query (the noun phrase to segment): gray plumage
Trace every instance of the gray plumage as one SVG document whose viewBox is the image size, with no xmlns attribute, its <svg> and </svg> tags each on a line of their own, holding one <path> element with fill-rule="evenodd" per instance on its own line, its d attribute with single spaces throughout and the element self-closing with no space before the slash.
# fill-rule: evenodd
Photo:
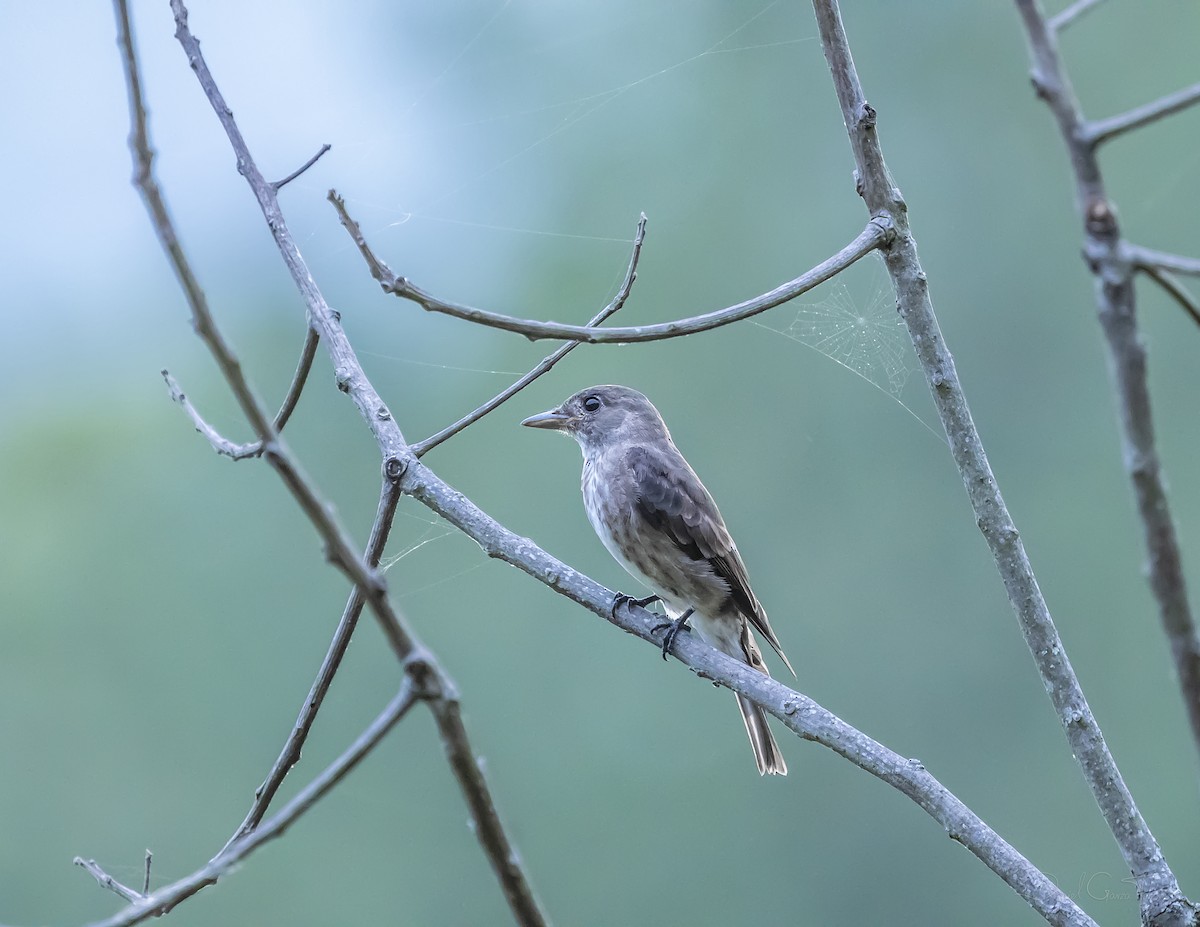
<svg viewBox="0 0 1200 927">
<path fill-rule="evenodd" d="M 579 391 L 557 408 L 525 419 L 523 425 L 559 430 L 577 439 L 584 457 L 582 488 L 588 519 L 613 558 L 660 597 L 673 618 L 693 609 L 691 622 L 712 646 L 769 676 L 751 627 L 760 632 L 791 670 L 763 608 L 750 586 L 746 568 L 712 497 L 676 447 L 658 411 L 644 395 L 628 387 L 605 385 Z M 786 775 L 787 768 L 761 708 L 739 695 L 737 699 L 760 773 Z"/>
</svg>

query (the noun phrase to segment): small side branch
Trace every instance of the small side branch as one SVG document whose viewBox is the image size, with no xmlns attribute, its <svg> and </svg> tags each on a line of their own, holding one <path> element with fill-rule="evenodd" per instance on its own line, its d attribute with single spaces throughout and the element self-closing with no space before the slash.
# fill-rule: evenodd
<svg viewBox="0 0 1200 927">
<path fill-rule="evenodd" d="M 173 401 L 180 405 L 192 420 L 196 430 L 208 440 L 216 452 L 236 460 L 258 457 L 262 454 L 264 445 L 262 440 L 240 444 L 225 438 L 199 414 L 175 379 L 165 369 L 161 371 Z M 319 341 L 319 334 L 311 326 L 307 330 L 299 361 L 290 386 L 281 406 L 273 421 L 274 430 L 278 432 L 282 430 L 295 408 L 305 384 L 313 362 Z"/>
<path fill-rule="evenodd" d="M 299 360 L 287 393 L 273 422 L 276 431 L 282 431 L 290 418 L 298 402 L 312 367 L 320 337 L 316 329 L 310 325 L 307 329 Z"/>
<path fill-rule="evenodd" d="M 1154 281 L 1176 301 L 1198 326 L 1200 324 L 1200 305 L 1188 290 L 1170 273 L 1155 265 L 1149 265 L 1138 268 Z"/>
<path fill-rule="evenodd" d="M 1101 4 L 1105 0 L 1076 0 L 1076 2 L 1065 8 L 1059 13 L 1048 20 L 1047 24 L 1050 29 L 1057 33 L 1063 30 L 1073 23 L 1083 15 Z"/>
<path fill-rule="evenodd" d="M 1200 82 L 1116 116 L 1087 123 L 1083 127 L 1083 137 L 1090 146 L 1096 147 L 1127 132 L 1140 128 L 1165 117 L 1174 114 L 1200 102 Z"/>
<path fill-rule="evenodd" d="M 147 891 L 139 892 L 121 883 L 109 874 L 94 860 L 86 860 L 78 856 L 73 859 L 74 865 L 81 867 L 95 878 L 100 886 L 113 892 L 128 902 L 136 904 L 144 900 L 148 889 L 148 866 L 147 870 Z"/>
<path fill-rule="evenodd" d="M 1200 259 L 1159 251 L 1128 243 L 1124 243 L 1122 251 L 1123 256 L 1138 269 L 1143 270 L 1152 268 L 1190 276 L 1200 276 Z"/>
<path fill-rule="evenodd" d="M 228 456 L 234 460 L 256 457 L 261 453 L 263 442 L 259 441 L 243 444 L 235 443 L 224 437 L 201 416 L 173 376 L 164 368 L 161 372 L 172 400 L 182 408 L 192 421 L 195 428 L 210 444 L 217 453 Z"/>
<path fill-rule="evenodd" d="M 493 411 L 550 370 L 579 345 L 579 341 L 569 341 L 564 343 L 519 379 L 475 410 L 444 429 L 412 446 L 413 453 L 419 458 L 435 447 Z M 631 255 L 625 276 L 614 298 L 587 323 L 588 327 L 598 326 L 622 308 L 628 297 L 636 277 L 636 272 L 645 235 L 647 219 L 643 213 L 638 223 Z"/>
<path fill-rule="evenodd" d="M 641 326 L 599 328 L 519 318 L 442 300 L 424 291 L 403 277 L 398 277 L 376 256 L 334 190 L 330 197 L 374 278 L 385 292 L 416 303 L 423 308 L 486 326 L 521 334 L 531 340 L 552 339 L 578 341 L 594 344 L 644 342 L 684 336 L 732 324 L 780 305 L 814 288 L 842 271 L 872 251 L 886 246 L 893 236 L 893 221 L 885 212 L 875 215 L 860 234 L 836 254 L 800 276 L 762 295 L 726 308 L 701 315 L 664 323 Z"/>
<path fill-rule="evenodd" d="M 290 182 L 296 179 L 316 164 L 319 159 L 331 149 L 331 145 L 327 143 L 322 146 L 318 152 L 314 155 L 300 167 L 280 180 L 272 182 L 271 185 L 277 192 Z"/>
</svg>

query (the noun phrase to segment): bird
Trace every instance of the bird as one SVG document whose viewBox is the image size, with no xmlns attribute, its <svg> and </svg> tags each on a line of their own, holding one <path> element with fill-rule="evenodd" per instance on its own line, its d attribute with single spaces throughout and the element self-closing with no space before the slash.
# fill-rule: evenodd
<svg viewBox="0 0 1200 927">
<path fill-rule="evenodd" d="M 745 564 L 711 495 L 676 446 L 659 411 L 642 392 L 620 385 L 599 385 L 580 390 L 556 407 L 522 420 L 524 426 L 558 431 L 576 439 L 583 453 L 582 490 L 587 517 L 605 547 L 624 569 L 654 593 L 640 600 L 618 592 L 612 611 L 628 603 L 644 606 L 659 600 L 674 620 L 655 629 L 667 628 L 662 649 L 665 660 L 677 634 L 691 622 L 703 639 L 722 652 L 770 676 L 753 632 L 759 631 L 795 676 L 790 664 L 749 581 Z M 769 728 L 765 711 L 742 695 L 735 693 L 760 775 L 787 775 L 787 766 Z"/>
</svg>

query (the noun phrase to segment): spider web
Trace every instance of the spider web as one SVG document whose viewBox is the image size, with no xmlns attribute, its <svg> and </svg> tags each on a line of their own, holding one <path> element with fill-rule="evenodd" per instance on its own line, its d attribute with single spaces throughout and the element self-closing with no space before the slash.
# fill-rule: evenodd
<svg viewBox="0 0 1200 927">
<path fill-rule="evenodd" d="M 883 275 L 882 262 L 876 256 L 867 274 L 871 277 L 867 298 L 858 298 L 853 294 L 864 287 L 852 287 L 853 281 L 844 273 L 826 285 L 830 290 L 821 301 L 800 306 L 791 324 L 780 333 L 813 349 L 898 399 L 915 368 L 910 341 Z"/>
<path fill-rule="evenodd" d="M 945 438 L 904 402 L 901 396 L 911 376 L 918 368 L 908 333 L 897 311 L 893 293 L 881 257 L 872 254 L 821 286 L 822 300 L 799 305 L 790 324 L 781 329 L 758 323 L 760 327 L 803 344 L 858 376 L 895 401 L 939 440 Z"/>
</svg>

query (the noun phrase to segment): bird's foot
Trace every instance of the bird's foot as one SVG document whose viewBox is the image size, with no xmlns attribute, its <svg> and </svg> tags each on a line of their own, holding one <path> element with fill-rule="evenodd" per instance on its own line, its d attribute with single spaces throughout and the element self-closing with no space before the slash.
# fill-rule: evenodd
<svg viewBox="0 0 1200 927">
<path fill-rule="evenodd" d="M 687 627 L 687 621 L 692 615 L 695 609 L 689 608 L 673 621 L 659 623 L 652 629 L 652 633 L 667 628 L 662 645 L 662 657 L 666 662 L 670 650 L 678 634 Z"/>
<path fill-rule="evenodd" d="M 652 595 L 641 598 L 636 598 L 627 594 L 618 592 L 614 596 L 614 598 L 610 613 L 615 621 L 617 611 L 623 606 L 635 606 L 643 608 L 653 603 L 661 600 L 658 595 Z"/>
</svg>

